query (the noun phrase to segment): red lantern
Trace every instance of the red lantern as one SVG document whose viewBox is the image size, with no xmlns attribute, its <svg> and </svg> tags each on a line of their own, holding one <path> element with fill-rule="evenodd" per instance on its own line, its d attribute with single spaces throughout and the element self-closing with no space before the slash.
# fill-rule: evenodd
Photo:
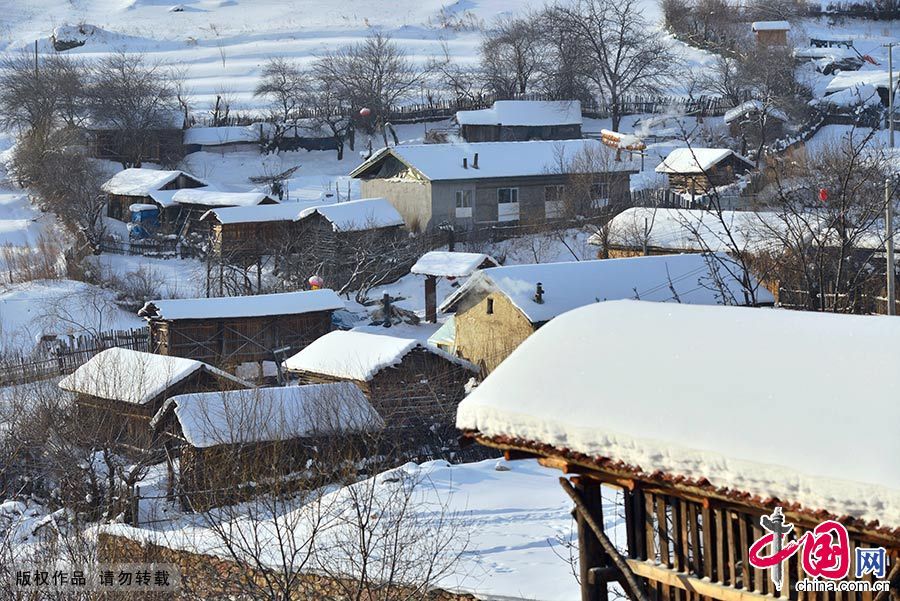
<svg viewBox="0 0 900 601">
<path fill-rule="evenodd" d="M 359 114 L 362 117 L 368 117 L 371 113 L 371 109 L 367 108 L 368 107 L 364 107 L 360 109 Z"/>
<path fill-rule="evenodd" d="M 823 188 L 820 188 L 818 193 L 818 197 L 820 201 L 824 203 L 828 200 L 828 194 L 827 189 Z"/>
<path fill-rule="evenodd" d="M 324 279 L 317 275 L 312 275 L 308 280 L 309 285 L 311 290 L 316 290 L 320 289 L 324 287 Z"/>
</svg>

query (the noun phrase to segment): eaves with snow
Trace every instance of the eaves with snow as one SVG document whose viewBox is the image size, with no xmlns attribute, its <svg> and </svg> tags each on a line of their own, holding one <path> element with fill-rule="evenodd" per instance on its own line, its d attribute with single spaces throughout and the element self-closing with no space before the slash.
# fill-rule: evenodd
<svg viewBox="0 0 900 601">
<path fill-rule="evenodd" d="M 612 466 L 643 480 L 678 481 L 721 497 L 731 497 L 767 508 L 778 504 L 793 512 L 851 518 L 867 527 L 900 533 L 900 422 L 899 319 L 885 316 L 854 316 L 792 311 L 623 301 L 593 304 L 559 316 L 526 340 L 458 406 L 457 427 L 480 439 L 563 456 L 591 465 Z"/>
</svg>

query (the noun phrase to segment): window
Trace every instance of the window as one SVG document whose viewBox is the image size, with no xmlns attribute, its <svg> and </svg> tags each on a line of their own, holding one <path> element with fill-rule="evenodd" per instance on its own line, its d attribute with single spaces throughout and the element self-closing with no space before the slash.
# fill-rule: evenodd
<svg viewBox="0 0 900 601">
<path fill-rule="evenodd" d="M 455 215 L 457 219 L 464 219 L 472 217 L 473 198 L 474 194 L 473 190 L 457 190 L 455 197 Z"/>
<path fill-rule="evenodd" d="M 563 216 L 565 186 L 561 185 L 550 185 L 544 187 L 545 207 L 545 218 L 550 219 L 555 218 L 559 218 Z"/>
<path fill-rule="evenodd" d="M 487 311 L 486 311 L 488 315 L 492 315 L 494 311 L 493 299 L 488 297 L 487 302 Z"/>
<path fill-rule="evenodd" d="M 498 203 L 502 204 L 513 203 L 518 203 L 518 196 L 519 188 L 498 188 Z"/>
<path fill-rule="evenodd" d="M 457 190 L 456 193 L 456 209 L 465 208 L 472 209 L 472 197 L 473 195 L 471 190 Z"/>
<path fill-rule="evenodd" d="M 609 187 L 608 182 L 594 182 L 591 186 L 591 208 L 596 209 L 609 205 Z"/>
</svg>

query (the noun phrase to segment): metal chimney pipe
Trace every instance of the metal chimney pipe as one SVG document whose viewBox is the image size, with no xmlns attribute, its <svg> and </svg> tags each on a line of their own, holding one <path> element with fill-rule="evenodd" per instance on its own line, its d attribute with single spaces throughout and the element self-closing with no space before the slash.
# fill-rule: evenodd
<svg viewBox="0 0 900 601">
<path fill-rule="evenodd" d="M 462 164 L 464 169 L 467 169 L 468 167 L 468 161 L 467 157 L 463 157 Z"/>
<path fill-rule="evenodd" d="M 536 291 L 534 297 L 534 301 L 539 304 L 543 304 L 544 300 L 543 299 L 544 290 L 540 281 L 536 285 Z"/>
<path fill-rule="evenodd" d="M 479 156 L 477 152 L 475 154 L 474 152 L 473 167 L 473 168 L 477 169 L 479 168 L 478 161 Z"/>
</svg>

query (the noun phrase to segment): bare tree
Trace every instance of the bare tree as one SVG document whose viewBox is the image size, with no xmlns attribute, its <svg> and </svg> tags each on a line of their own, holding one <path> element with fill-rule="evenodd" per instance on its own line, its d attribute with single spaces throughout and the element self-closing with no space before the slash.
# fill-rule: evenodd
<svg viewBox="0 0 900 601">
<path fill-rule="evenodd" d="M 597 93 L 605 97 L 609 105 L 614 131 L 619 128 L 627 94 L 655 93 L 673 72 L 676 65 L 675 59 L 666 43 L 652 31 L 643 15 L 642 5 L 636 0 L 577 0 L 571 4 L 557 4 L 552 9 L 553 18 L 577 41 L 590 68 L 587 74 Z"/>
<path fill-rule="evenodd" d="M 491 28 L 484 35 L 480 49 L 482 70 L 489 88 L 498 98 L 510 98 L 529 92 L 531 79 L 540 72 L 544 65 L 544 57 L 538 23 L 539 17 L 536 13 L 520 17 L 504 16 L 497 19 Z"/>
<path fill-rule="evenodd" d="M 275 57 L 269 59 L 264 66 L 261 75 L 261 80 L 254 90 L 254 96 L 267 98 L 272 102 L 275 112 L 282 121 L 288 123 L 295 115 L 295 111 L 303 105 L 309 85 L 308 77 L 299 67 L 283 57 Z"/>
<path fill-rule="evenodd" d="M 30 132 L 34 135 L 48 136 L 52 130 L 60 126 L 79 126 L 85 117 L 84 91 L 86 71 L 83 63 L 69 57 L 60 56 L 38 59 L 27 53 L 9 55 L 0 62 L 0 121 L 4 126 Z"/>
<path fill-rule="evenodd" d="M 371 134 L 387 121 L 387 115 L 397 102 L 411 95 L 424 80 L 426 74 L 424 69 L 413 64 L 408 58 L 406 52 L 386 35 L 376 31 L 364 40 L 323 54 L 313 64 L 313 72 L 320 81 L 328 80 L 338 96 L 354 111 L 364 108 L 371 110 L 371 116 L 360 122 L 360 126 Z"/>
<path fill-rule="evenodd" d="M 161 64 L 148 63 L 142 55 L 115 53 L 100 59 L 94 66 L 89 89 L 89 108 L 95 126 L 102 126 L 112 131 L 123 156 L 123 166 L 140 166 L 149 151 L 158 130 L 171 128 L 174 117 L 180 110 L 170 75 Z"/>
<path fill-rule="evenodd" d="M 431 58 L 429 62 L 429 72 L 432 77 L 431 85 L 439 89 L 448 90 L 456 100 L 478 101 L 488 93 L 488 84 L 485 80 L 484 74 L 480 66 L 476 64 L 464 64 L 451 57 L 449 48 L 446 42 L 442 42 L 440 55 Z"/>
<path fill-rule="evenodd" d="M 338 160 L 343 160 L 345 145 L 349 146 L 352 152 L 355 145 L 355 135 L 354 122 L 348 114 L 350 109 L 348 100 L 342 96 L 341 87 L 329 76 L 322 77 L 322 72 L 317 72 L 307 98 L 307 104 L 313 109 L 314 115 L 311 119 L 312 125 L 316 126 L 329 132 L 335 141 Z"/>
</svg>

